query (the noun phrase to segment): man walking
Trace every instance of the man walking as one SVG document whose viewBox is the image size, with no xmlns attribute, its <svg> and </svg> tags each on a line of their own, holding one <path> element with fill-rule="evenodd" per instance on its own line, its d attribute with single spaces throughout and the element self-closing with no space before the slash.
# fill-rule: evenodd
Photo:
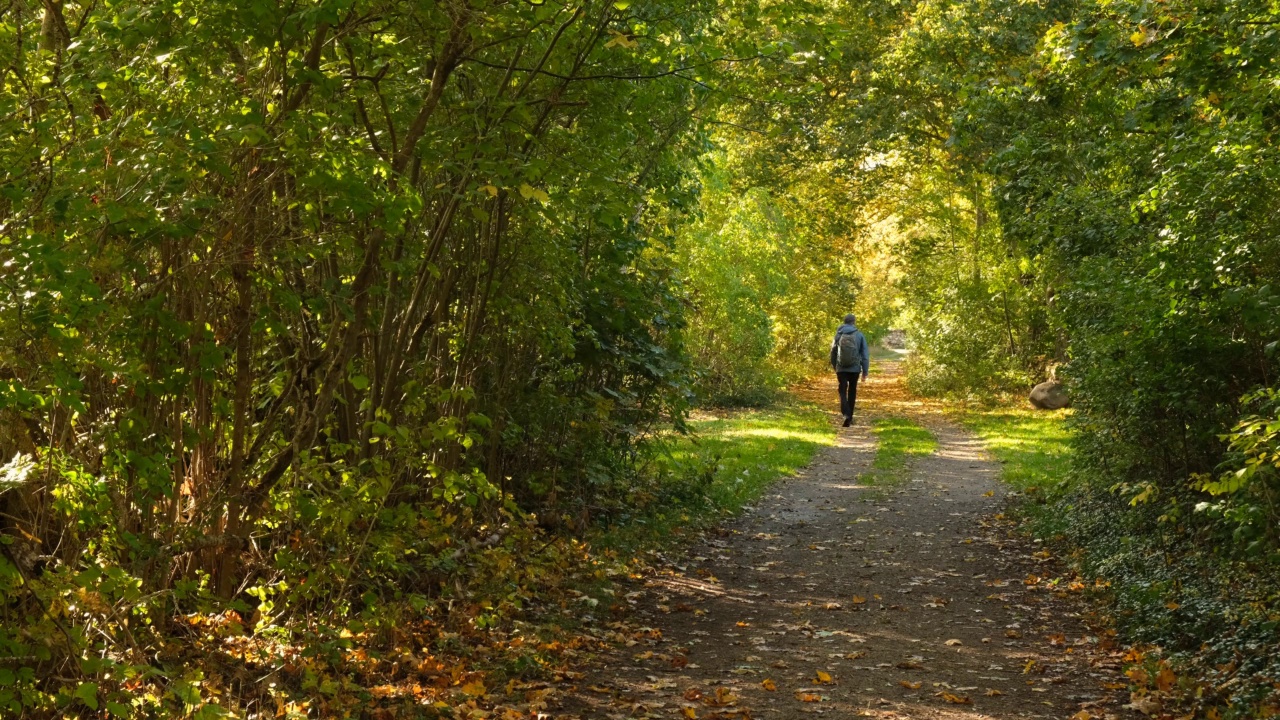
<svg viewBox="0 0 1280 720">
<path fill-rule="evenodd" d="M 857 329 L 854 314 L 850 313 L 844 317 L 844 322 L 837 330 L 830 351 L 830 361 L 838 379 L 841 410 L 844 417 L 843 427 L 851 427 L 859 377 L 866 380 L 869 370 L 869 353 L 865 336 Z"/>
</svg>

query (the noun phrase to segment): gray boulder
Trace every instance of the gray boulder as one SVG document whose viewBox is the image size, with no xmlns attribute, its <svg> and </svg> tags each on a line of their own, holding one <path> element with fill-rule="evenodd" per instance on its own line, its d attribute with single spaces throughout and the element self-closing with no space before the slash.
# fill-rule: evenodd
<svg viewBox="0 0 1280 720">
<path fill-rule="evenodd" d="M 1028 398 L 1035 408 L 1043 410 L 1056 410 L 1070 406 L 1070 399 L 1065 386 L 1061 383 L 1050 379 L 1037 385 L 1032 390 Z"/>
</svg>

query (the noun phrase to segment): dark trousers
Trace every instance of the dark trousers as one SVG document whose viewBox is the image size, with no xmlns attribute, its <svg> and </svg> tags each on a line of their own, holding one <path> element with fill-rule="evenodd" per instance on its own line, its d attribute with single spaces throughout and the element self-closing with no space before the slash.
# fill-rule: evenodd
<svg viewBox="0 0 1280 720">
<path fill-rule="evenodd" d="M 857 371 L 852 372 L 838 371 L 837 375 L 839 386 L 839 395 L 842 414 L 847 418 L 852 417 L 856 399 L 858 382 L 860 375 Z"/>
</svg>

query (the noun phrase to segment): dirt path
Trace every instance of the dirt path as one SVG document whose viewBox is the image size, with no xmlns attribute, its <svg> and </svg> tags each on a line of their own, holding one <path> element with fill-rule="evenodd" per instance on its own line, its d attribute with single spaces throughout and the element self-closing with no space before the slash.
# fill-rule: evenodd
<svg viewBox="0 0 1280 720">
<path fill-rule="evenodd" d="M 1032 549 L 1007 542 L 988 522 L 1005 500 L 997 469 L 972 436 L 913 405 L 892 373 L 873 378 L 860 400 L 860 416 L 801 475 L 778 484 L 752 511 L 628 591 L 635 618 L 658 632 L 636 634 L 631 646 L 591 664 L 556 716 L 698 718 L 788 718 L 816 715 L 894 718 L 1052 718 L 1116 716 L 1123 712 L 1114 698 L 1122 680 L 1080 618 L 1080 598 L 1030 579 L 1055 574 L 1050 560 L 1035 557 Z M 870 488 L 858 483 L 874 456 L 875 442 L 867 417 L 890 412 L 915 415 L 931 426 L 940 443 L 937 453 L 917 463 L 907 481 L 893 488 Z M 810 388 L 834 399 L 834 386 Z"/>
</svg>

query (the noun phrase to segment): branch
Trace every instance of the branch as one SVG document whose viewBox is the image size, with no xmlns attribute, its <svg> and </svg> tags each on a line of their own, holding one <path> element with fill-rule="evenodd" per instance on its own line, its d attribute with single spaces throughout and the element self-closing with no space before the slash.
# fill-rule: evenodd
<svg viewBox="0 0 1280 720">
<path fill-rule="evenodd" d="M 670 76 L 679 76 L 680 73 L 718 63 L 735 63 L 770 57 L 766 55 L 757 55 L 743 58 L 718 58 L 695 64 L 671 69 L 660 73 L 627 75 L 608 73 L 589 75 L 564 75 L 540 68 L 510 67 L 511 70 L 534 74 L 541 74 L 554 78 L 567 81 L 600 80 L 620 80 L 629 81 L 657 79 Z M 460 59 L 465 61 L 469 61 L 489 68 L 507 70 L 510 66 L 493 63 L 476 58 L 467 56 Z"/>
<path fill-rule="evenodd" d="M 328 22 L 322 22 L 317 26 L 316 33 L 313 39 L 312 45 L 305 58 L 304 63 L 308 74 L 317 70 L 321 54 L 328 34 L 329 26 Z M 312 87 L 312 80 L 308 76 L 288 99 L 280 116 L 288 115 L 299 107 Z"/>
</svg>

